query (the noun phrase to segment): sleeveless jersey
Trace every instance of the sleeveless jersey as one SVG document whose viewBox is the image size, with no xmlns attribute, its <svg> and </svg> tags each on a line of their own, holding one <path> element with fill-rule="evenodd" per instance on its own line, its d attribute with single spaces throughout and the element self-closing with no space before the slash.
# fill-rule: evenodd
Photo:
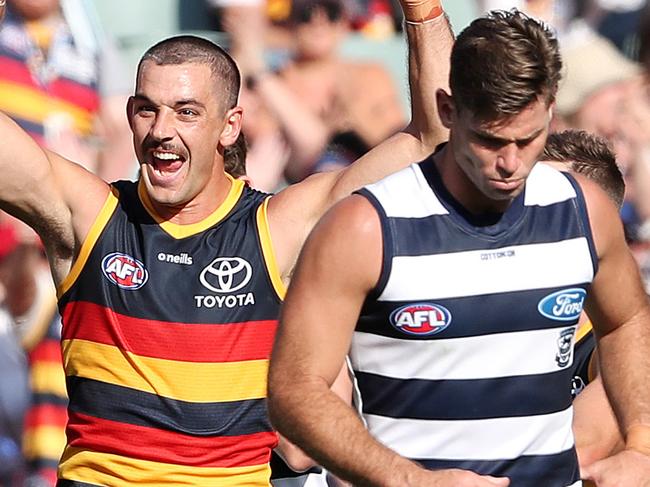
<svg viewBox="0 0 650 487">
<path fill-rule="evenodd" d="M 61 287 L 59 305 L 63 321 L 62 344 L 69 399 L 68 443 L 58 471 L 61 486 L 99 485 L 122 486 L 140 485 L 269 486 L 269 457 L 278 440 L 268 420 L 266 401 L 268 363 L 284 289 L 274 260 L 266 216 L 268 196 L 234 180 L 225 202 L 203 221 L 192 225 L 177 225 L 161 219 L 154 211 L 143 187 L 131 182 L 116 183 L 81 249 L 79 258 Z"/>
<path fill-rule="evenodd" d="M 466 212 L 444 187 L 431 158 L 395 174 L 361 191 L 376 209 L 382 224 L 384 260 L 379 284 L 365 302 L 353 338 L 350 356 L 361 399 L 361 412 L 373 436 L 398 453 L 431 469 L 457 468 L 498 476 L 507 476 L 516 487 L 562 487 L 580 484 L 572 428 L 571 386 L 573 347 L 577 324 L 587 290 L 595 274 L 597 262 L 583 196 L 577 184 L 571 177 L 539 163 L 532 171 L 523 191 L 503 214 L 479 219 Z"/>
</svg>

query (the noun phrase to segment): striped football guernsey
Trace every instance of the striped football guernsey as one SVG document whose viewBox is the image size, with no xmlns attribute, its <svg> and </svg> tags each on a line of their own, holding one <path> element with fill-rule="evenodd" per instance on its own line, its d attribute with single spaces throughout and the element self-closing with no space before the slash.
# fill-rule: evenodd
<svg viewBox="0 0 650 487">
<path fill-rule="evenodd" d="M 277 437 L 268 420 L 266 402 L 268 360 L 277 325 L 277 315 L 284 292 L 272 251 L 267 220 L 267 196 L 235 179 L 226 200 L 207 219 L 192 225 L 177 225 L 161 219 L 153 209 L 143 186 L 130 182 L 116 183 L 81 249 L 80 256 L 59 290 L 63 323 L 62 344 L 69 399 L 68 443 L 59 468 L 60 485 L 149 486 L 174 485 L 226 486 L 269 486 L 271 449 L 277 445 Z"/>
<path fill-rule="evenodd" d="M 444 188 L 431 158 L 397 173 L 360 192 L 376 207 L 382 223 L 384 258 L 382 274 L 377 288 L 365 303 L 351 345 L 351 359 L 361 398 L 361 411 L 370 431 L 383 444 L 430 469 L 457 468 L 509 478 L 514 487 L 566 487 L 580 484 L 572 428 L 571 384 L 574 337 L 586 292 L 595 273 L 597 262 L 582 192 L 572 178 L 542 164 L 535 165 L 524 190 L 503 215 L 493 215 L 480 220 L 467 213 Z"/>
<path fill-rule="evenodd" d="M 70 124 L 75 134 L 82 136 L 90 135 L 93 129 L 93 122 L 100 105 L 100 98 L 98 85 L 99 73 L 99 60 L 97 55 L 78 48 L 69 29 L 63 24 L 54 32 L 52 43 L 45 60 L 27 32 L 24 22 L 10 12 L 0 29 L 0 109 L 14 120 L 40 143 L 44 143 L 45 125 L 49 123 Z"/>
</svg>

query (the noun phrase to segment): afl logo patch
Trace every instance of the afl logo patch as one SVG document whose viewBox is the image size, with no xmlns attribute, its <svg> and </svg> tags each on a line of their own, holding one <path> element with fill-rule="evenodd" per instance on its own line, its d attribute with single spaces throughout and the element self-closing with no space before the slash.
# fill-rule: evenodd
<svg viewBox="0 0 650 487">
<path fill-rule="evenodd" d="M 541 299 L 538 305 L 538 311 L 544 316 L 550 319 L 560 321 L 572 321 L 578 319 L 582 311 L 586 294 L 586 290 L 579 288 L 572 288 L 555 292 Z"/>
<path fill-rule="evenodd" d="M 148 278 L 148 273 L 143 264 L 139 261 L 129 255 L 119 252 L 115 252 L 105 256 L 102 261 L 102 270 L 104 275 L 108 280 L 122 289 L 135 290 L 144 286 Z"/>
<path fill-rule="evenodd" d="M 398 330 L 411 335 L 418 335 L 423 336 L 436 334 L 441 332 L 448 327 L 451 322 L 451 312 L 442 306 L 426 303 L 417 303 L 404 306 L 392 312 L 390 316 L 390 322 Z"/>
</svg>

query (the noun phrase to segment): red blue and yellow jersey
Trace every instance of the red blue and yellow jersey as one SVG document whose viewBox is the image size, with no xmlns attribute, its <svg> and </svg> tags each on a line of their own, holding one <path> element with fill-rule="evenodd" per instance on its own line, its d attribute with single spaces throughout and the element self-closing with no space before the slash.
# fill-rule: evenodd
<svg viewBox="0 0 650 487">
<path fill-rule="evenodd" d="M 193 225 L 176 225 L 157 216 L 143 188 L 132 182 L 116 183 L 81 249 L 76 263 L 59 290 L 59 306 L 63 321 L 62 346 L 69 401 L 68 443 L 59 468 L 59 485 L 159 486 L 164 485 L 269 485 L 269 457 L 278 440 L 267 416 L 266 397 L 268 363 L 284 289 L 273 256 L 266 214 L 268 196 L 234 180 L 227 199 L 207 218 Z"/>
<path fill-rule="evenodd" d="M 76 47 L 72 34 L 63 23 L 51 33 L 51 41 L 44 53 L 38 45 L 22 20 L 10 14 L 5 20 L 0 31 L 0 109 L 14 120 L 40 143 L 44 142 L 45 126 L 49 124 L 69 126 L 73 133 L 83 137 L 91 134 L 95 117 L 100 105 L 100 97 L 98 89 L 99 61 L 98 54 Z"/>
</svg>

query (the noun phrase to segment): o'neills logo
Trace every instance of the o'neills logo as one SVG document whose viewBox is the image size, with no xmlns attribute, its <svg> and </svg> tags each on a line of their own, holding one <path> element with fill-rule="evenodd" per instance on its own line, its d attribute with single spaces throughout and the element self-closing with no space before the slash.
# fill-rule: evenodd
<svg viewBox="0 0 650 487">
<path fill-rule="evenodd" d="M 162 252 L 158 252 L 157 257 L 158 261 L 176 264 L 187 265 L 193 265 L 193 259 L 190 255 L 186 253 L 176 254 L 169 254 Z"/>
</svg>

